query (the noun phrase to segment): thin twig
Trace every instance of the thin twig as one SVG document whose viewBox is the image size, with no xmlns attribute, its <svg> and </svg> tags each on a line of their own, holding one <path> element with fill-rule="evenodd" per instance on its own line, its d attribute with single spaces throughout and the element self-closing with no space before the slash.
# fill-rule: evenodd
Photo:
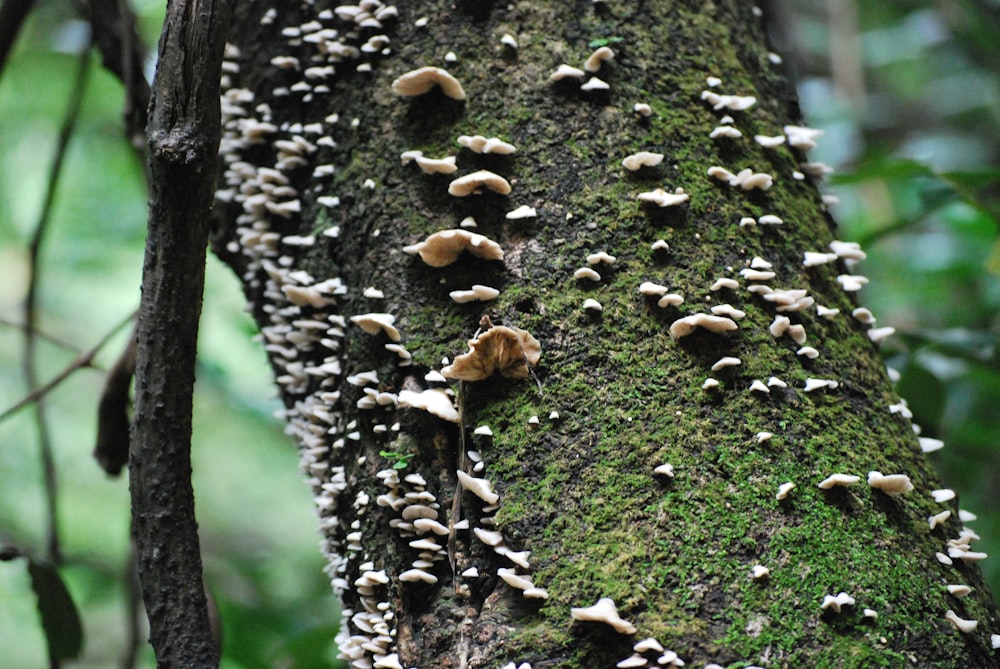
<svg viewBox="0 0 1000 669">
<path fill-rule="evenodd" d="M 0 325 L 11 327 L 23 333 L 31 332 L 39 339 L 78 355 L 82 352 L 78 346 L 37 328 L 31 330 L 23 323 L 6 318 L 0 316 Z"/>
<path fill-rule="evenodd" d="M 29 394 L 39 387 L 36 358 L 38 303 L 38 294 L 41 277 L 40 257 L 43 241 L 51 220 L 51 214 L 68 146 L 78 120 L 89 72 L 89 47 L 79 55 L 78 68 L 70 94 L 68 108 L 62 123 L 41 211 L 29 244 L 28 267 L 28 285 L 23 308 L 25 329 L 23 371 Z M 43 473 L 47 516 L 47 550 L 49 559 L 56 567 L 62 563 L 59 533 L 58 512 L 58 484 L 51 441 L 44 402 L 36 401 L 34 405 Z"/>
<path fill-rule="evenodd" d="M 96 356 L 111 339 L 115 335 L 126 325 L 135 318 L 137 312 L 134 312 L 121 321 L 105 334 L 94 347 L 82 353 L 47 383 L 22 397 L 17 403 L 0 414 L 0 422 L 4 421 L 25 407 L 41 399 L 61 384 L 67 378 L 76 371 L 83 368 L 95 368 L 92 361 Z"/>
</svg>

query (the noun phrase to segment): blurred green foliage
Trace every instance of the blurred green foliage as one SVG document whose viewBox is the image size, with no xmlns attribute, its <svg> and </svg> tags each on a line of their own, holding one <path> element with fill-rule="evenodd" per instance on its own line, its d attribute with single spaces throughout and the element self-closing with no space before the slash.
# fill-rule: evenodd
<svg viewBox="0 0 1000 669">
<path fill-rule="evenodd" d="M 924 435 L 945 439 L 947 448 L 934 455 L 945 483 L 959 492 L 962 507 L 980 515 L 974 527 L 983 537 L 982 551 L 1000 554 L 1000 376 L 997 362 L 1000 250 L 998 243 L 998 173 L 987 166 L 1000 164 L 999 26 L 995 4 L 987 0 L 933 3 L 927 0 L 886 3 L 789 0 L 774 3 L 777 46 L 799 79 L 803 110 L 810 125 L 828 130 L 812 157 L 835 165 L 848 174 L 828 186 L 842 201 L 835 211 L 843 239 L 860 240 L 870 256 L 860 270 L 873 280 L 861 297 L 883 324 L 898 328 L 884 349 Z M 330 668 L 337 615 L 316 545 L 311 496 L 298 475 L 296 451 L 269 413 L 277 408 L 264 355 L 250 340 L 254 331 L 234 277 L 211 259 L 202 325 L 194 443 L 195 483 L 207 579 L 226 626 L 223 668 Z M 40 327 L 79 350 L 88 348 L 137 304 L 145 221 L 145 193 L 136 159 L 121 135 L 121 86 L 101 69 L 94 56 L 92 77 L 59 191 L 42 260 Z M 101 375 L 81 369 L 48 398 L 60 481 L 61 532 L 68 563 L 60 571 L 82 614 L 86 643 L 79 667 L 111 667 L 123 653 L 129 516 L 126 481 L 107 479 L 90 458 Z M 36 220 L 75 60 L 87 37 L 68 2 L 39 3 L 0 82 L 0 319 L 18 323 L 25 286 L 25 247 Z M 44 545 L 44 505 L 35 427 L 27 410 L 0 425 L 0 540 L 40 554 Z M 45 666 L 45 647 L 28 573 L 13 562 L 0 562 L 0 643 L 7 666 Z M 26 392 L 19 367 L 23 337 L 15 327 L 0 324 L 0 410 L 12 405 Z M 42 342 L 42 378 L 50 378 L 72 360 L 76 352 Z M 155 44 L 163 7 L 146 0 L 137 6 L 147 44 Z M 1000 592 L 1000 562 L 995 557 L 982 564 L 995 592 Z M 106 367 L 124 343 L 123 333 L 97 358 Z M 144 646 L 140 666 L 154 665 Z"/>
</svg>

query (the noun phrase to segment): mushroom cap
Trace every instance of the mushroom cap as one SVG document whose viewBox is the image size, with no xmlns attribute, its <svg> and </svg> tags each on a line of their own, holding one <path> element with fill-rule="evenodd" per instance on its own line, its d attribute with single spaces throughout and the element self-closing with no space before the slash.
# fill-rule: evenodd
<svg viewBox="0 0 1000 669">
<path fill-rule="evenodd" d="M 728 318 L 703 313 L 699 313 L 676 320 L 670 327 L 670 333 L 673 338 L 680 338 L 686 336 L 692 333 L 696 328 L 701 327 L 717 333 L 734 330 L 738 328 L 737 324 L 732 320 Z"/>
<path fill-rule="evenodd" d="M 875 488 L 891 496 L 895 496 L 901 494 L 911 491 L 914 487 L 908 476 L 903 474 L 884 475 L 880 472 L 872 470 L 868 474 L 868 483 L 870 487 Z"/>
<path fill-rule="evenodd" d="M 550 81 L 557 81 L 568 78 L 572 78 L 579 79 L 585 77 L 585 72 L 584 71 L 566 64 L 560 64 L 556 70 L 549 77 Z"/>
<path fill-rule="evenodd" d="M 463 197 L 480 192 L 483 187 L 503 195 L 511 193 L 511 185 L 504 177 L 487 170 L 480 170 L 456 179 L 449 184 L 448 194 L 458 197 Z"/>
<path fill-rule="evenodd" d="M 419 254 L 422 260 L 428 265 L 434 267 L 443 267 L 451 264 L 457 260 L 462 251 L 467 250 L 478 257 L 488 260 L 502 260 L 504 256 L 503 251 L 499 245 L 486 237 L 461 228 L 444 230 L 434 233 L 423 241 L 411 246 L 404 247 L 404 252 L 411 254 Z"/>
<path fill-rule="evenodd" d="M 398 394 L 398 405 L 424 410 L 446 421 L 456 423 L 460 422 L 460 416 L 451 399 L 442 389 L 429 389 L 419 392 L 403 389 Z"/>
<path fill-rule="evenodd" d="M 584 65 L 584 69 L 588 72 L 594 73 L 600 70 L 602 64 L 613 59 L 615 55 L 611 48 L 603 46 L 593 52 L 587 59 Z"/>
<path fill-rule="evenodd" d="M 427 93 L 435 86 L 439 86 L 445 95 L 456 100 L 464 100 L 466 95 L 459 81 L 445 70 L 441 68 L 428 66 L 416 69 L 402 75 L 392 82 L 392 90 L 398 95 L 406 97 L 418 96 Z"/>
<path fill-rule="evenodd" d="M 535 366 L 540 358 L 541 348 L 539 342 L 528 332 L 518 328 L 503 326 L 493 326 L 477 338 L 468 341 L 470 352 L 456 357 L 453 363 L 442 369 L 441 373 L 448 378 L 469 381 L 475 381 L 487 378 L 497 371 L 507 378 L 527 378 L 529 367 Z"/>
<path fill-rule="evenodd" d="M 446 174 L 451 174 L 457 171 L 456 161 L 456 157 L 450 156 L 440 159 L 432 159 L 422 155 L 414 157 L 417 164 L 424 173 L 431 174 L 437 173 Z"/>
<path fill-rule="evenodd" d="M 376 334 L 381 330 L 385 331 L 390 340 L 394 342 L 399 342 L 401 338 L 399 331 L 394 327 L 395 317 L 387 313 L 368 313 L 350 317 L 350 320 L 356 324 L 369 334 Z"/>
<path fill-rule="evenodd" d="M 601 598 L 596 604 L 590 607 L 579 608 L 575 607 L 571 609 L 571 617 L 576 620 L 602 622 L 611 626 L 617 631 L 624 634 L 635 634 L 637 630 L 635 626 L 620 617 L 612 598 Z"/>
<path fill-rule="evenodd" d="M 652 167 L 661 163 L 664 158 L 664 154 L 656 153 L 645 151 L 641 151 L 636 153 L 631 154 L 622 160 L 622 166 L 631 171 L 636 171 L 645 166 Z"/>
</svg>

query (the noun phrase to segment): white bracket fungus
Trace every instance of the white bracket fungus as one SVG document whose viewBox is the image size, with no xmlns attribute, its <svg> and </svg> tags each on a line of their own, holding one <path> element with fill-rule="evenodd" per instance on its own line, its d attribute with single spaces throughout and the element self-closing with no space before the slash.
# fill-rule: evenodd
<svg viewBox="0 0 1000 669">
<path fill-rule="evenodd" d="M 584 69 L 588 72 L 594 73 L 599 71 L 603 63 L 607 62 L 614 59 L 615 54 L 608 46 L 602 46 L 593 52 L 587 59 L 584 65 Z"/>
<path fill-rule="evenodd" d="M 508 155 L 516 152 L 516 147 L 512 144 L 503 141 L 496 137 L 489 138 L 479 135 L 460 135 L 457 139 L 458 144 L 476 153 L 485 154 L 491 154 Z"/>
<path fill-rule="evenodd" d="M 734 320 L 741 320 L 746 316 L 746 312 L 738 309 L 727 303 L 716 305 L 710 308 L 711 314 L 725 316 L 731 318 Z"/>
<path fill-rule="evenodd" d="M 803 388 L 804 392 L 813 392 L 825 388 L 835 389 L 839 385 L 837 381 L 824 379 L 812 378 L 811 377 L 806 379 L 805 385 Z"/>
<path fill-rule="evenodd" d="M 445 391 L 438 389 L 429 389 L 419 392 L 403 389 L 398 393 L 398 402 L 399 406 L 421 409 L 449 422 L 456 423 L 460 422 L 460 416 L 458 411 L 454 406 L 450 397 Z"/>
<path fill-rule="evenodd" d="M 721 333 L 738 329 L 738 325 L 734 321 L 728 318 L 701 313 L 688 316 L 674 321 L 670 327 L 670 333 L 673 338 L 680 338 L 686 336 L 694 332 L 696 328 L 701 327 L 716 333 Z"/>
<path fill-rule="evenodd" d="M 951 510 L 945 510 L 937 514 L 932 515 L 928 518 L 928 522 L 930 530 L 934 530 L 937 526 L 946 522 L 951 515 Z"/>
<path fill-rule="evenodd" d="M 742 132 L 736 128 L 730 125 L 716 126 L 710 133 L 709 137 L 712 139 L 721 138 L 719 137 L 736 139 L 742 136 Z"/>
<path fill-rule="evenodd" d="M 760 145 L 766 148 L 774 148 L 783 145 L 787 139 L 784 135 L 768 136 L 758 134 L 754 136 L 754 140 Z"/>
<path fill-rule="evenodd" d="M 812 267 L 833 262 L 839 257 L 833 253 L 812 252 L 807 251 L 804 252 L 803 267 Z"/>
<path fill-rule="evenodd" d="M 638 193 L 637 198 L 641 201 L 653 203 L 662 208 L 667 207 L 676 206 L 690 199 L 689 195 L 679 188 L 674 193 L 670 193 L 660 188 L 650 191 Z"/>
<path fill-rule="evenodd" d="M 963 633 L 969 633 L 974 632 L 977 628 L 978 624 L 978 620 L 964 619 L 958 616 L 953 610 L 949 609 L 945 614 L 945 619 L 953 625 L 958 630 Z"/>
<path fill-rule="evenodd" d="M 767 577 L 771 571 L 766 566 L 760 565 L 756 565 L 751 569 L 751 574 L 752 578 L 757 579 L 761 579 Z"/>
<path fill-rule="evenodd" d="M 820 607 L 824 610 L 831 610 L 835 613 L 839 614 L 844 606 L 853 606 L 856 600 L 845 592 L 841 592 L 835 596 L 826 594 Z"/>
<path fill-rule="evenodd" d="M 494 491 L 491 483 L 486 479 L 473 477 L 460 470 L 456 470 L 456 475 L 463 488 L 490 505 L 496 504 L 499 499 L 499 495 Z"/>
<path fill-rule="evenodd" d="M 786 125 L 783 129 L 788 138 L 789 144 L 794 147 L 803 151 L 808 151 L 815 148 L 816 144 L 815 140 L 824 134 L 823 130 L 812 129 L 807 127 L 791 125 Z"/>
<path fill-rule="evenodd" d="M 669 478 L 673 478 L 675 474 L 674 469 L 672 464 L 668 463 L 663 464 L 659 465 L 653 469 L 654 474 L 665 476 Z"/>
<path fill-rule="evenodd" d="M 648 666 L 648 660 L 640 654 L 635 654 L 616 663 L 616 667 L 619 669 L 635 669 Z"/>
<path fill-rule="evenodd" d="M 459 228 L 445 230 L 434 233 L 421 242 L 403 248 L 404 253 L 412 254 L 419 254 L 422 260 L 428 265 L 434 267 L 443 267 L 451 264 L 457 260 L 462 251 L 467 250 L 478 257 L 488 260 L 502 260 L 504 256 L 503 249 L 496 243 L 482 235 Z"/>
<path fill-rule="evenodd" d="M 596 604 L 590 607 L 581 608 L 577 607 L 571 608 L 571 615 L 574 620 L 600 622 L 608 624 L 620 633 L 629 635 L 635 634 L 637 630 L 634 625 L 621 618 L 612 599 L 608 598 L 600 598 Z"/>
<path fill-rule="evenodd" d="M 718 94 L 712 91 L 704 90 L 701 94 L 701 98 L 713 105 L 713 109 L 717 111 L 724 108 L 736 111 L 740 111 L 748 109 L 756 103 L 756 98 L 752 96 L 724 95 Z"/>
<path fill-rule="evenodd" d="M 664 154 L 656 153 L 645 151 L 641 151 L 636 153 L 631 154 L 622 160 L 622 166 L 629 171 L 636 171 L 643 167 L 653 167 L 661 163 L 664 158 Z"/>
<path fill-rule="evenodd" d="M 444 69 L 435 67 L 423 67 L 403 74 L 392 82 L 392 90 L 398 95 L 406 97 L 417 96 L 427 93 L 435 86 L 439 86 L 444 94 L 453 99 L 461 101 L 465 99 L 466 95 L 459 81 Z"/>
<path fill-rule="evenodd" d="M 962 584 L 955 585 L 949 584 L 947 587 L 948 592 L 952 595 L 959 598 L 964 597 L 968 595 L 972 592 L 972 588 L 966 585 Z"/>
<path fill-rule="evenodd" d="M 506 213 L 504 217 L 508 220 L 517 220 L 527 218 L 534 218 L 537 214 L 536 209 L 527 205 L 523 205 L 515 209 Z"/>
<path fill-rule="evenodd" d="M 664 308 L 670 306 L 678 306 L 684 302 L 684 298 L 682 295 L 674 293 L 669 293 L 662 296 L 657 302 L 657 306 Z"/>
<path fill-rule="evenodd" d="M 776 496 L 776 500 L 782 500 L 786 499 L 791 490 L 795 488 L 795 484 L 791 482 L 785 482 L 779 486 Z"/>
<path fill-rule="evenodd" d="M 593 77 L 589 80 L 580 86 L 581 91 L 590 92 L 606 91 L 610 89 L 609 84 L 597 77 Z"/>
<path fill-rule="evenodd" d="M 505 196 L 511 192 L 511 185 L 504 177 L 487 170 L 479 170 L 454 180 L 449 184 L 448 193 L 457 197 L 464 197 L 481 192 L 485 188 Z"/>
<path fill-rule="evenodd" d="M 654 282 L 643 282 L 639 287 L 639 292 L 644 295 L 657 296 L 662 296 L 668 292 L 668 287 L 653 283 Z"/>
<path fill-rule="evenodd" d="M 938 503 L 945 503 L 952 500 L 956 497 L 955 491 L 951 489 L 936 489 L 931 491 L 932 498 Z"/>
<path fill-rule="evenodd" d="M 451 291 L 448 296 L 455 302 L 461 304 L 476 301 L 489 301 L 495 299 L 499 296 L 500 291 L 494 288 L 485 285 L 475 284 L 468 290 L 461 290 Z"/>
<path fill-rule="evenodd" d="M 730 356 L 725 356 L 716 361 L 711 367 L 711 371 L 718 371 L 724 368 L 732 366 L 737 366 L 742 364 L 742 362 L 739 358 Z"/>
<path fill-rule="evenodd" d="M 455 156 L 450 156 L 440 159 L 431 159 L 421 155 L 415 157 L 415 161 L 419 167 L 424 173 L 431 174 L 439 173 L 442 174 L 451 174 L 457 171 L 456 160 Z"/>
<path fill-rule="evenodd" d="M 651 116 L 653 110 L 652 110 L 651 106 L 645 103 L 635 103 L 633 106 L 633 111 L 638 114 L 644 117 L 648 117 Z"/>
<path fill-rule="evenodd" d="M 596 282 L 601 281 L 601 275 L 590 267 L 582 267 L 575 270 L 573 276 L 577 279 L 587 279 Z"/>
<path fill-rule="evenodd" d="M 377 334 L 380 330 L 385 332 L 391 341 L 398 342 L 402 339 L 398 330 L 394 326 L 395 318 L 393 315 L 385 313 L 369 313 L 353 316 L 349 319 L 356 324 L 369 334 Z"/>
<path fill-rule="evenodd" d="M 587 298 L 583 304 L 583 309 L 588 311 L 601 312 L 603 311 L 603 307 L 600 302 L 592 298 Z"/>
<path fill-rule="evenodd" d="M 734 290 L 739 288 L 739 284 L 735 279 L 727 278 L 719 278 L 710 286 L 709 291 L 716 292 L 724 288 L 732 289 Z"/>
<path fill-rule="evenodd" d="M 881 472 L 873 470 L 868 473 L 868 483 L 870 487 L 877 489 L 891 496 L 899 495 L 911 491 L 914 487 L 908 476 L 903 474 L 883 475 Z"/>
<path fill-rule="evenodd" d="M 516 40 L 511 34 L 505 34 L 501 37 L 500 42 L 506 46 L 510 47 L 512 49 L 518 49 L 518 44 Z"/>
<path fill-rule="evenodd" d="M 749 388 L 750 392 L 759 392 L 765 394 L 770 394 L 770 388 L 757 378 L 751 384 Z"/>
<path fill-rule="evenodd" d="M 560 64 L 556 70 L 549 77 L 550 81 L 559 81 L 567 78 L 582 79 L 586 74 L 583 70 L 564 64 Z"/>
<path fill-rule="evenodd" d="M 587 265 L 596 265 L 602 263 L 610 265 L 615 263 L 618 258 L 603 251 L 594 253 L 590 254 L 586 257 Z"/>
<path fill-rule="evenodd" d="M 831 489 L 837 486 L 847 486 L 855 483 L 860 480 L 860 476 L 841 474 L 837 473 L 830 476 L 825 479 L 818 484 L 818 487 L 825 490 Z"/>
</svg>

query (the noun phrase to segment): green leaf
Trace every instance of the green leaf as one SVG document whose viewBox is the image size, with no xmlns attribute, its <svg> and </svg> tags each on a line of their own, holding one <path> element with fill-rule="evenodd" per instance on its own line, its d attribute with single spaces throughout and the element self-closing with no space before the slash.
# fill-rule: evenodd
<svg viewBox="0 0 1000 669">
<path fill-rule="evenodd" d="M 80 655 L 83 645 L 83 632 L 78 611 L 67 588 L 58 571 L 54 566 L 29 558 L 27 568 L 36 597 L 42 625 L 46 640 L 50 659 L 63 660 L 75 659 Z"/>
</svg>

